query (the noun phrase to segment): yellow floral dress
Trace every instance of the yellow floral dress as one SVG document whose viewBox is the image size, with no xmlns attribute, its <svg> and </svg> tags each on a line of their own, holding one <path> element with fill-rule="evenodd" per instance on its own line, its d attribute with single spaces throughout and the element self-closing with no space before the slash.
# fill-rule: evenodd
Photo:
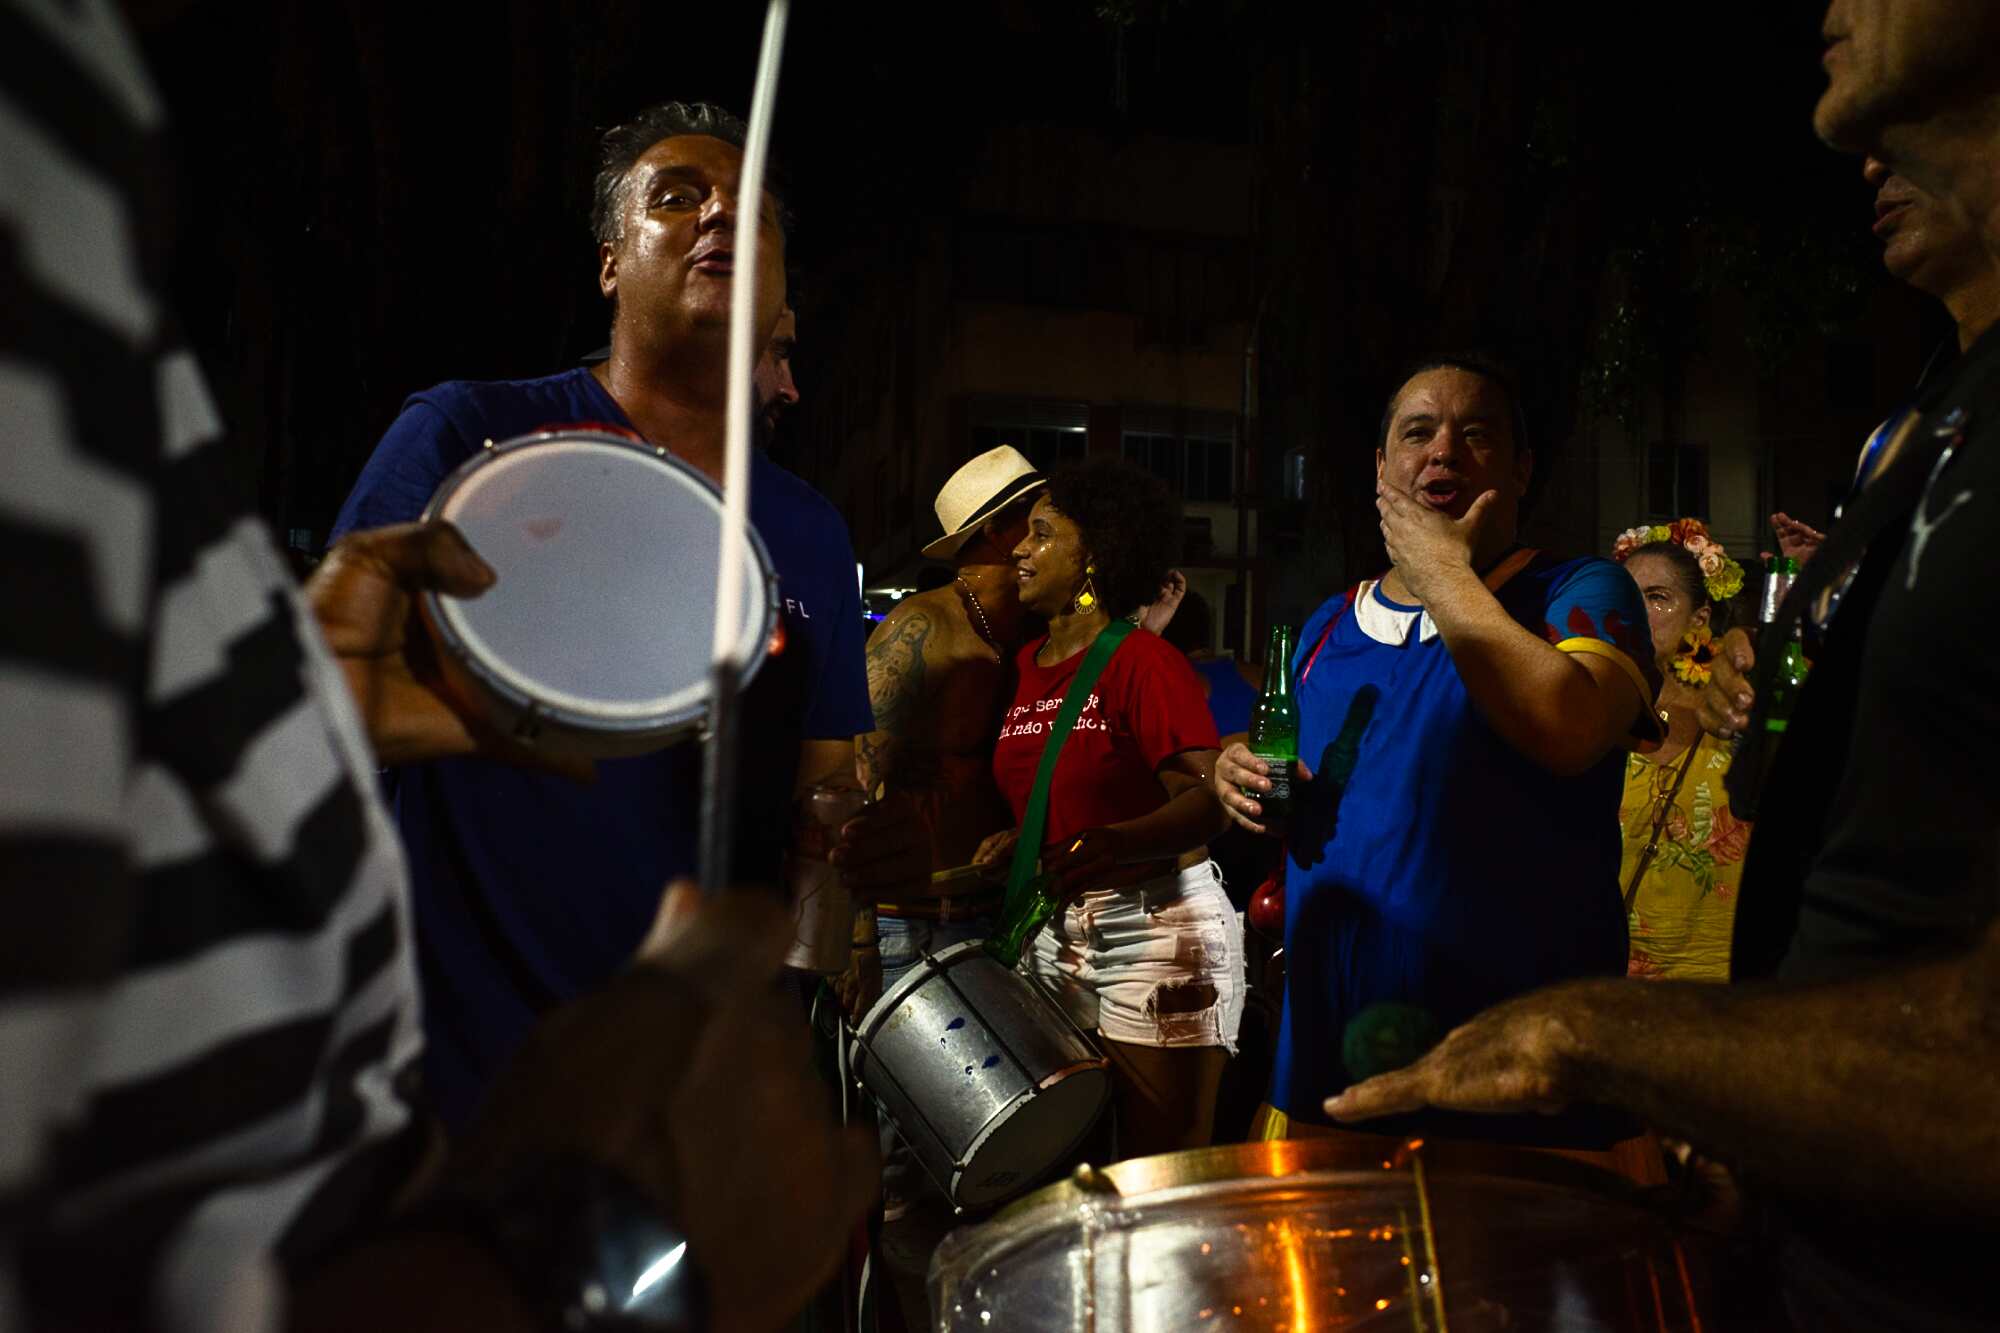
<svg viewBox="0 0 2000 1333">
<path fill-rule="evenodd" d="M 1620 889 L 1627 889 L 1684 761 L 1688 766 L 1685 778 L 1666 809 L 1659 847 L 1640 884 L 1628 918 L 1630 941 L 1628 975 L 1640 978 L 1727 981 L 1734 912 L 1751 826 L 1729 814 L 1723 780 L 1732 754 L 1726 745 L 1703 733 L 1693 753 L 1676 756 L 1661 766 L 1636 755 L 1629 756 L 1620 816 L 1624 844 Z"/>
</svg>

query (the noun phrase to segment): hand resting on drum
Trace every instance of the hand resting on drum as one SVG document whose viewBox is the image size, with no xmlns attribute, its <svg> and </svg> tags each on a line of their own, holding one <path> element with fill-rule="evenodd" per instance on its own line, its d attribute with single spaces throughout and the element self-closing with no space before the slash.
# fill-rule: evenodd
<svg viewBox="0 0 2000 1333">
<path fill-rule="evenodd" d="M 1476 1016 L 1410 1067 L 1357 1084 L 1324 1104 L 1329 1117 L 1352 1122 L 1429 1106 L 1474 1111 L 1545 1110 L 1580 1102 L 1626 1110 L 1664 1135 L 1687 1139 L 1740 1174 L 1798 1198 L 1867 1206 L 1886 1216 L 1961 1219 L 1983 1226 L 2000 1213 L 2000 1125 L 1990 1113 L 2000 1098 L 2000 925 L 1989 924 L 1972 948 L 1834 981 L 1716 984 L 1666 981 L 1635 984 L 1624 978 L 1572 981 L 1515 999 Z"/>
<path fill-rule="evenodd" d="M 1560 1112 L 1578 1095 L 1569 1084 L 1575 1037 L 1564 1019 L 1563 996 L 1568 987 L 1557 986 L 1489 1009 L 1453 1031 L 1413 1065 L 1356 1083 L 1323 1104 L 1327 1115 L 1337 1120 L 1360 1121 L 1432 1107 L 1473 1112 Z"/>
<path fill-rule="evenodd" d="M 469 599 L 491 588 L 495 576 L 455 528 L 444 522 L 402 524 L 352 533 L 336 544 L 306 584 L 303 593 L 349 686 L 379 763 L 393 765 L 475 753 L 589 782 L 595 772 L 589 761 L 535 753 L 501 736 L 454 706 L 436 668 L 430 638 L 417 616 L 416 598 L 431 590 Z"/>
</svg>

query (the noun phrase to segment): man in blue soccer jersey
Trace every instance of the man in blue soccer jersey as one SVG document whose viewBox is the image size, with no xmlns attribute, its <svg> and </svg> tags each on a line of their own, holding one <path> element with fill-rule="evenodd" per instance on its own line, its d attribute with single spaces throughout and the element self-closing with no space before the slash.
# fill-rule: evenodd
<svg viewBox="0 0 2000 1333">
<path fill-rule="evenodd" d="M 1515 535 L 1533 464 L 1513 382 L 1494 364 L 1471 357 L 1425 363 L 1391 397 L 1377 447 L 1378 508 L 1392 568 L 1321 606 L 1298 637 L 1299 766 L 1285 839 L 1287 992 L 1264 1138 L 1326 1126 L 1321 1103 L 1350 1082 L 1412 1058 L 1441 1033 L 1494 1002 L 1558 978 L 1623 974 L 1627 943 L 1617 880 L 1623 748 L 1651 733 L 1656 687 L 1643 601 L 1631 579 L 1612 562 L 1521 549 Z M 1576 1147 L 1605 1147 L 1622 1133 L 1583 1116 L 1501 1119 L 1433 1116 L 1378 1128 Z M 1213 785 L 1239 824 L 1263 832 L 1261 804 L 1242 790 L 1269 791 L 1268 768 L 1239 743 L 1219 761 Z"/>
<path fill-rule="evenodd" d="M 464 1125 L 496 1071 L 540 1015 L 620 970 L 644 936 L 665 882 L 694 872 L 701 779 L 699 746 L 685 745 L 655 754 L 597 763 L 594 786 L 469 758 L 410 766 L 394 772 L 394 804 L 413 882 L 425 1010 L 427 1086 L 448 1125 Z M 713 106 L 665 103 L 606 133 L 592 207 L 600 290 L 614 307 L 608 360 L 532 380 L 444 383 L 412 396 L 370 457 L 336 524 L 336 533 L 414 519 L 443 479 L 487 439 L 502 440 L 554 424 L 597 422 L 640 435 L 718 481 L 722 475 L 729 298 L 737 225 L 760 227 L 756 341 L 769 346 L 785 306 L 783 207 L 775 188 L 757 202 L 736 197 L 745 126 Z M 737 788 L 735 878 L 775 883 L 796 785 L 825 779 L 855 783 L 853 737 L 873 731 L 854 557 L 845 524 L 828 500 L 757 451 L 750 460 L 750 516 L 779 576 L 786 649 L 769 658 L 743 699 L 740 743 L 748 756 Z M 850 822 L 837 857 L 862 902 L 929 878 L 928 852 L 916 822 L 879 809 Z"/>
</svg>

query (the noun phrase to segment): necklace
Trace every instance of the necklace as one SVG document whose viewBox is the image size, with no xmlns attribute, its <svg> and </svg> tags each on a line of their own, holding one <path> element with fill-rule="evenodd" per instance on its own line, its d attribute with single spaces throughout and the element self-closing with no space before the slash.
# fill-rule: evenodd
<svg viewBox="0 0 2000 1333">
<path fill-rule="evenodd" d="M 1004 656 L 1002 652 L 981 604 L 968 583 L 960 576 L 955 576 L 954 581 L 965 595 L 969 607 L 976 621 L 975 628 L 984 642 L 999 656 L 1004 660 Z"/>
</svg>

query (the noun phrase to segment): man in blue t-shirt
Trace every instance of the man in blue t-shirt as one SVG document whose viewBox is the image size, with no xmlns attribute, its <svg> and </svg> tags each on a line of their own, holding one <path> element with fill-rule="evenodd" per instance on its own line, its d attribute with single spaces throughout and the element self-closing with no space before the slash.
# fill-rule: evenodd
<svg viewBox="0 0 2000 1333">
<path fill-rule="evenodd" d="M 425 1078 L 447 1125 L 463 1125 L 495 1072 L 540 1015 L 622 968 L 646 934 L 666 882 L 695 871 L 701 780 L 700 747 L 684 744 L 654 755 L 598 762 L 593 786 L 473 759 L 413 765 L 391 774 L 395 811 L 411 865 L 427 1039 Z M 664 104 L 607 133 L 592 206 L 601 291 L 614 305 L 609 360 L 534 380 L 443 383 L 411 397 L 368 461 L 337 522 L 335 533 L 415 519 L 443 479 L 482 445 L 550 426 L 596 421 L 636 433 L 720 482 L 723 461 L 728 320 L 743 124 L 712 107 Z M 822 779 L 854 783 L 853 737 L 874 729 L 863 658 L 864 625 L 850 539 L 841 516 L 807 484 L 759 453 L 752 456 L 750 516 L 778 572 L 786 647 L 769 658 L 744 695 L 739 732 L 746 757 L 738 787 L 733 879 L 777 883 L 795 788 Z M 859 899 L 928 875 L 927 850 L 909 835 L 912 822 L 882 812 L 852 821 L 839 852 Z M 783 207 L 771 190 L 752 207 L 761 232 L 757 341 L 768 344 L 785 303 Z"/>
<path fill-rule="evenodd" d="M 1423 365 L 1392 397 L 1377 450 L 1378 505 L 1392 569 L 1323 605 L 1303 628 L 1294 665 L 1302 726 L 1285 867 L 1287 990 L 1265 1137 L 1284 1137 L 1294 1120 L 1324 1125 L 1323 1101 L 1357 1079 L 1410 1060 L 1445 1031 L 1496 1001 L 1563 977 L 1623 974 L 1627 943 L 1619 891 L 1621 751 L 1632 738 L 1651 736 L 1656 687 L 1642 598 L 1625 571 L 1605 559 L 1566 559 L 1516 546 L 1518 510 L 1533 468 L 1512 383 L 1492 364 L 1454 358 Z M 1584 1118 L 1447 1121 L 1440 1117 L 1382 1129 L 1601 1147 L 1620 1134 Z M 1269 791 L 1268 767 L 1237 744 L 1218 763 L 1214 787 L 1239 824 L 1261 832 L 1262 806 L 1241 788 Z"/>
</svg>

